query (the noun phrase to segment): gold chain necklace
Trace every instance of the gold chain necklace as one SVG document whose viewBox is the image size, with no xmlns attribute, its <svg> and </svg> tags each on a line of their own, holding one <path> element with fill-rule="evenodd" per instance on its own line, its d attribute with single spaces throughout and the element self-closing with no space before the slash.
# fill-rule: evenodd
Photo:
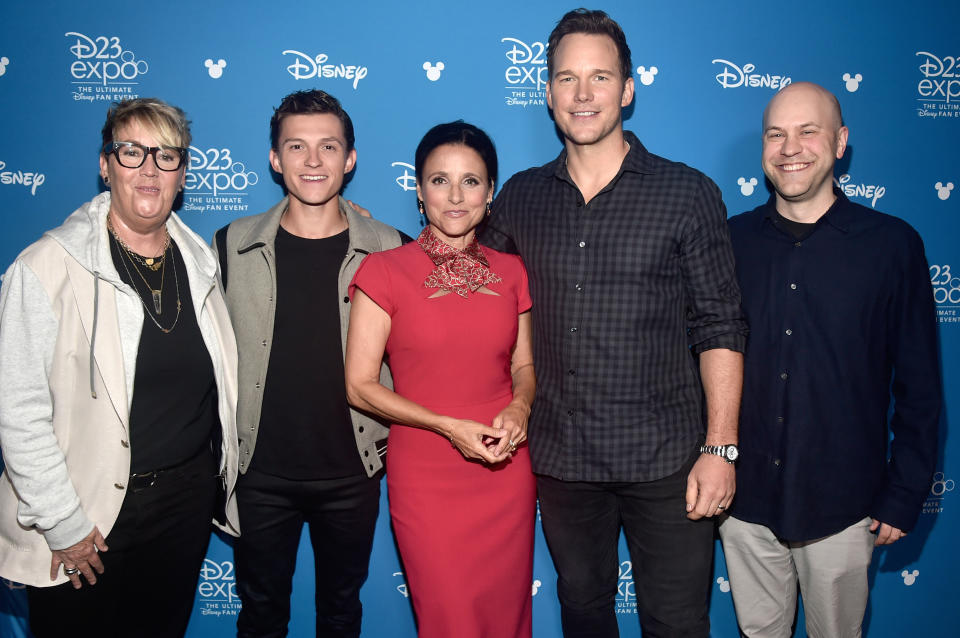
<svg viewBox="0 0 960 638">
<path fill-rule="evenodd" d="M 108 228 L 121 249 L 121 261 L 130 283 L 133 287 L 147 314 L 160 331 L 167 334 L 174 329 L 178 321 L 182 307 L 174 254 L 172 250 L 170 252 L 175 281 L 177 299 L 176 304 L 176 315 L 172 324 L 169 328 L 162 327 L 157 318 L 153 316 L 149 308 L 136 288 L 135 281 L 132 277 L 126 262 L 122 256 L 126 255 L 148 290 L 151 294 L 154 307 L 158 316 L 162 313 L 162 291 L 165 275 L 165 267 L 166 259 L 162 259 L 163 269 L 161 273 L 161 282 L 159 290 L 153 289 L 137 266 L 135 261 L 131 256 L 131 252 L 116 234 L 108 219 Z M 169 233 L 164 254 L 169 249 Z"/>
<path fill-rule="evenodd" d="M 170 236 L 168 232 L 166 234 L 164 245 L 160 255 L 156 257 L 142 257 L 130 248 L 120 237 L 114 228 L 109 214 L 107 220 L 107 227 L 119 244 L 130 257 L 145 267 L 150 269 L 155 272 L 162 267 L 166 252 L 170 244 Z"/>
</svg>

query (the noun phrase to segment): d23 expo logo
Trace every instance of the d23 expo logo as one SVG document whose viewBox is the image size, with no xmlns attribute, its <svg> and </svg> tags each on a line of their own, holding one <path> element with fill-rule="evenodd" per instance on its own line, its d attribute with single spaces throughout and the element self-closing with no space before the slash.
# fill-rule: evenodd
<svg viewBox="0 0 960 638">
<path fill-rule="evenodd" d="M 529 44 L 512 36 L 500 39 L 508 48 L 505 54 L 508 64 L 504 71 L 505 89 L 505 103 L 509 106 L 544 106 L 546 95 L 545 88 L 549 80 L 546 59 L 546 45 L 542 42 L 536 41 Z"/>
<path fill-rule="evenodd" d="M 914 54 L 922 59 L 918 69 L 921 75 L 917 85 L 917 113 L 919 117 L 938 118 L 960 118 L 960 56 L 939 56 L 927 51 L 919 51 Z"/>
<path fill-rule="evenodd" d="M 258 183 L 259 177 L 256 172 L 246 169 L 243 163 L 234 160 L 231 150 L 225 147 L 201 148 L 190 146 L 189 169 L 186 174 L 183 211 L 246 213 L 249 205 L 246 200 L 250 188 Z"/>
<path fill-rule="evenodd" d="M 922 512 L 925 514 L 938 514 L 943 512 L 944 501 L 947 494 L 955 489 L 955 482 L 952 478 L 948 478 L 943 471 L 939 471 L 934 474 L 931 485 L 930 491 L 924 503 Z"/>
<path fill-rule="evenodd" d="M 136 54 L 122 45 L 119 36 L 97 36 L 91 37 L 81 33 L 72 31 L 64 34 L 71 42 L 67 50 L 74 58 L 69 67 L 70 82 L 74 86 L 73 95 L 74 101 L 115 101 L 139 97 L 136 90 L 140 78 L 148 72 L 149 66 L 145 60 L 137 58 Z"/>
<path fill-rule="evenodd" d="M 198 585 L 198 602 L 200 614 L 204 616 L 236 616 L 241 608 L 241 604 L 237 594 L 233 563 L 229 561 L 216 562 L 205 558 L 200 571 L 200 577 Z"/>
<path fill-rule="evenodd" d="M 934 300 L 937 305 L 938 320 L 941 324 L 948 323 L 960 323 L 960 315 L 958 311 L 960 307 L 960 276 L 953 275 L 950 264 L 930 264 L 929 269 Z"/>
<path fill-rule="evenodd" d="M 616 603 L 616 614 L 637 614 L 637 604 L 635 588 L 635 584 L 632 575 L 632 561 L 622 561 L 619 566 L 619 573 L 617 586 Z"/>
</svg>

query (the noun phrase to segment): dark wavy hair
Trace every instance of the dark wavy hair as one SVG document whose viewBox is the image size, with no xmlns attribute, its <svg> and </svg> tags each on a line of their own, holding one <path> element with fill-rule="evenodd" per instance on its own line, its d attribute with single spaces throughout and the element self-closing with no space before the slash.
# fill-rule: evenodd
<svg viewBox="0 0 960 638">
<path fill-rule="evenodd" d="M 559 21 L 549 36 L 547 55 L 548 76 L 552 81 L 554 70 L 555 54 L 560 41 L 566 35 L 578 33 L 594 35 L 606 35 L 612 39 L 617 48 L 620 64 L 621 79 L 625 81 L 632 76 L 632 66 L 631 53 L 622 28 L 602 10 L 588 10 L 584 8 L 579 8 L 568 12 Z"/>
<path fill-rule="evenodd" d="M 286 117 L 291 115 L 312 114 L 334 114 L 341 122 L 346 143 L 346 152 L 354 150 L 355 138 L 352 120 L 336 98 L 321 90 L 314 89 L 295 92 L 284 97 L 279 106 L 275 109 L 270 121 L 270 128 L 271 148 L 275 151 L 279 151 L 279 138 L 282 121 Z"/>
</svg>

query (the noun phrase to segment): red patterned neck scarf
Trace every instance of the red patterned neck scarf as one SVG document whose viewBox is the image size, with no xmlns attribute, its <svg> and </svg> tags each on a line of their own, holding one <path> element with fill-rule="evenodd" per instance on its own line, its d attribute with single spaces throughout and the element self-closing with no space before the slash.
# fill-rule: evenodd
<svg viewBox="0 0 960 638">
<path fill-rule="evenodd" d="M 475 237 L 467 247 L 461 250 L 448 245 L 436 237 L 428 226 L 422 231 L 416 241 L 436 266 L 423 282 L 426 288 L 436 288 L 454 292 L 465 298 L 472 292 L 487 284 L 503 280 L 489 269 L 489 264 Z"/>
</svg>

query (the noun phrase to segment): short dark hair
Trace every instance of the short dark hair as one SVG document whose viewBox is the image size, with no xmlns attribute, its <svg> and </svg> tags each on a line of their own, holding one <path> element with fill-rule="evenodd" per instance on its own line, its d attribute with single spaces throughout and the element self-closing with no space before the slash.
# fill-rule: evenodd
<svg viewBox="0 0 960 638">
<path fill-rule="evenodd" d="M 279 151 L 279 139 L 281 126 L 283 119 L 290 115 L 313 114 L 333 114 L 340 119 L 344 134 L 347 152 L 352 151 L 356 142 L 352 120 L 336 98 L 321 90 L 314 89 L 295 92 L 284 97 L 280 104 L 274 111 L 270 124 L 271 148 L 275 151 Z"/>
<path fill-rule="evenodd" d="M 436 125 L 427 132 L 418 145 L 415 154 L 415 165 L 416 177 L 419 184 L 426 159 L 435 149 L 446 144 L 457 144 L 467 146 L 479 154 L 485 165 L 490 180 L 496 185 L 498 172 L 498 162 L 495 147 L 491 139 L 483 130 L 462 120 Z"/>
<path fill-rule="evenodd" d="M 568 12 L 560 19 L 550 35 L 548 41 L 547 57 L 548 75 L 551 82 L 553 78 L 556 51 L 560 41 L 566 35 L 578 33 L 596 35 L 606 35 L 612 39 L 617 48 L 620 64 L 620 70 L 623 82 L 632 76 L 632 68 L 631 53 L 623 31 L 619 24 L 611 18 L 602 10 L 588 10 L 584 8 L 580 8 Z"/>
</svg>

